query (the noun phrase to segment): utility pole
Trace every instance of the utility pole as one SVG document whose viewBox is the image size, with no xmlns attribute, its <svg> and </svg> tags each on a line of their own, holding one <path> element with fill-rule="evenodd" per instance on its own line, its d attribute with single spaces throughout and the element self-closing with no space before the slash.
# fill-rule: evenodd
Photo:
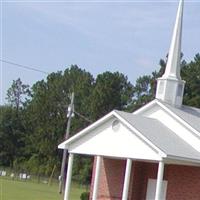
<svg viewBox="0 0 200 200">
<path fill-rule="evenodd" d="M 63 155 L 62 162 L 60 178 L 59 187 L 59 193 L 62 194 L 60 193 L 64 192 L 65 185 L 64 181 L 65 173 L 66 164 L 67 154 L 67 149 L 64 149 L 63 151 Z M 65 139 L 66 141 L 69 137 L 70 127 L 71 123 L 71 119 L 74 115 L 74 91 L 71 95 L 71 102 L 69 106 L 68 107 L 67 116 L 68 120 L 67 125 L 65 137 Z"/>
</svg>

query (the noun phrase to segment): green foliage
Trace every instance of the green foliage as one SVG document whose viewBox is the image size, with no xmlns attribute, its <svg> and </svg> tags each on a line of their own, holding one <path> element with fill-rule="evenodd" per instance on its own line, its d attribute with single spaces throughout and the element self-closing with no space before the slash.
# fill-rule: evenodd
<svg viewBox="0 0 200 200">
<path fill-rule="evenodd" d="M 3 165 L 13 167 L 13 166 L 15 159 L 23 159 L 24 155 L 25 137 L 25 130 L 23 124 L 23 120 L 22 111 L 19 113 L 15 108 L 8 106 L 1 106 L 0 109 L 0 114 L 1 112 L 0 119 L 0 141 L 4 141 L 0 143 L 0 150 L 1 148 L 0 155 L 0 165 Z"/>
<path fill-rule="evenodd" d="M 184 103 L 188 105 L 198 107 L 200 108 L 200 54 L 197 54 L 194 59 L 194 61 L 192 61 L 188 64 L 182 67 L 182 77 L 186 82 L 185 90 L 184 95 Z"/>
<path fill-rule="evenodd" d="M 147 75 L 140 77 L 136 80 L 136 84 L 134 88 L 134 92 L 135 104 L 136 108 L 140 107 L 145 104 L 152 100 L 154 97 L 152 90 L 152 84 L 151 86 L 152 78 L 151 76 L 145 76 Z"/>
<path fill-rule="evenodd" d="M 0 141 L 4 141 L 5 142 L 0 142 L 0 150 L 1 148 L 0 155 L 0 165 L 6 165 L 4 166 L 12 165 L 13 159 L 14 161 L 13 154 L 15 151 L 15 150 L 13 142 L 14 134 L 12 134 L 12 125 L 11 121 L 12 115 L 12 111 L 11 107 L 4 106 L 1 106 L 0 109 L 0 114 L 1 112 L 0 119 Z M 10 148 L 7 148 L 8 147 Z"/>
<path fill-rule="evenodd" d="M 109 72 L 105 72 L 105 73 L 98 75 L 96 81 L 94 85 L 94 89 L 92 93 L 90 101 L 92 118 L 97 119 L 111 111 L 111 110 L 116 109 L 122 110 L 131 102 L 133 94 L 133 88 L 132 84 L 128 81 L 127 77 L 122 74 L 117 72 L 113 73 Z"/>
<path fill-rule="evenodd" d="M 89 73 L 84 70 L 82 70 L 76 66 L 71 66 L 71 68 L 65 70 L 64 75 L 60 72 L 50 74 L 47 78 L 46 82 L 42 80 L 33 85 L 32 92 L 32 99 L 27 108 L 28 116 L 29 120 L 28 128 L 30 133 L 27 141 L 29 148 L 30 159 L 27 164 L 32 167 L 30 160 L 35 160 L 36 165 L 41 166 L 38 173 L 43 174 L 50 174 L 52 169 L 54 165 L 58 166 L 57 169 L 58 171 L 60 167 L 61 155 L 62 151 L 57 149 L 57 145 L 63 140 L 65 132 L 67 120 L 67 107 L 70 102 L 69 95 L 71 91 L 75 90 L 75 109 L 79 112 L 84 113 L 85 117 L 89 115 L 87 100 L 89 97 L 92 86 L 93 81 L 93 77 Z M 72 135 L 82 128 L 89 124 L 76 116 L 73 118 L 70 131 L 70 135 Z M 34 158 L 30 155 L 34 153 Z"/>
<path fill-rule="evenodd" d="M 81 200 L 89 200 L 89 192 L 83 192 L 80 197 Z"/>
<path fill-rule="evenodd" d="M 13 82 L 10 88 L 8 89 L 7 94 L 7 99 L 10 104 L 18 110 L 20 106 L 22 106 L 24 103 L 24 101 L 28 101 L 28 98 L 27 97 L 31 95 L 29 88 L 29 86 L 22 83 L 22 82 L 19 77 L 17 80 L 13 80 Z"/>
<path fill-rule="evenodd" d="M 80 183 L 82 185 L 89 185 L 91 181 L 92 167 L 91 162 L 92 164 L 93 159 L 92 158 L 81 155 L 76 155 L 74 159 L 75 164 L 76 163 L 73 168 L 73 180 L 76 182 Z"/>
</svg>

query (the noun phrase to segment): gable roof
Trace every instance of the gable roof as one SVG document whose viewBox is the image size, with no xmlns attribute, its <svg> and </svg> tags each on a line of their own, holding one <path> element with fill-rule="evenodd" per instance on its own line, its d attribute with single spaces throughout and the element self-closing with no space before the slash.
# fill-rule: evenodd
<svg viewBox="0 0 200 200">
<path fill-rule="evenodd" d="M 138 115 L 144 114 L 142 113 L 151 109 L 150 108 L 156 105 L 163 108 L 168 112 L 170 111 L 178 120 L 188 127 L 197 135 L 200 137 L 200 109 L 193 107 L 182 105 L 182 106 L 178 108 L 157 99 L 155 99 L 145 105 L 134 112 L 132 113 Z"/>
<path fill-rule="evenodd" d="M 193 107 L 183 105 L 182 107 L 178 108 L 172 106 L 166 103 L 161 102 L 163 103 L 161 104 L 163 104 L 174 113 L 195 129 L 200 133 L 200 109 Z"/>
<path fill-rule="evenodd" d="M 130 113 L 114 110 L 96 122 L 77 134 L 66 141 L 59 145 L 59 148 L 67 148 L 73 143 L 90 134 L 91 131 L 99 127 L 106 121 L 113 117 L 117 118 L 119 120 L 132 131 L 133 134 L 137 134 L 139 138 L 148 144 L 150 146 L 160 152 L 161 157 L 165 158 L 188 161 L 195 162 L 200 162 L 200 153 L 196 150 L 190 145 L 183 140 L 159 121 L 155 119 L 149 118 L 139 115 L 135 115 Z M 126 145 L 125 143 L 121 145 Z M 123 151 L 123 146 L 122 149 Z"/>
<path fill-rule="evenodd" d="M 138 115 L 134 115 L 130 113 L 119 111 L 115 111 L 140 132 L 149 140 L 170 157 L 171 156 L 175 157 L 179 157 L 191 159 L 195 159 L 199 160 L 200 158 L 200 153 L 197 151 L 191 146 L 184 141 L 182 139 L 169 129 L 160 122 L 158 120 L 145 117 Z"/>
</svg>

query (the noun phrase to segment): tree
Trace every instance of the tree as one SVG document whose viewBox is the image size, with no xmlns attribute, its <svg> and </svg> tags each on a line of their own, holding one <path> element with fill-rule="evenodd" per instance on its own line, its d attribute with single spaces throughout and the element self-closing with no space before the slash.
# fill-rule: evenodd
<svg viewBox="0 0 200 200">
<path fill-rule="evenodd" d="M 12 142 L 14 138 L 13 139 L 12 128 L 10 125 L 13 124 L 9 122 L 11 122 L 11 117 L 12 111 L 11 107 L 3 106 L 1 106 L 0 109 L 0 114 L 1 112 L 0 119 L 0 141 L 4 141 L 2 142 L 0 142 L 0 150 L 1 148 L 0 155 L 0 165 L 7 166 L 12 166 L 13 160 L 14 160 L 13 155 L 14 157 L 13 153 L 15 153 L 15 149 L 13 148 L 13 144 Z"/>
<path fill-rule="evenodd" d="M 30 95 L 29 85 L 27 85 L 23 84 L 21 80 L 20 79 L 19 77 L 17 80 L 13 80 L 13 82 L 11 86 L 8 90 L 7 92 L 7 96 L 6 98 L 11 105 L 16 108 L 17 112 L 18 111 L 20 106 L 22 106 L 25 101 L 27 101 L 27 96 L 31 96 Z"/>
<path fill-rule="evenodd" d="M 91 95 L 90 102 L 91 107 L 90 108 L 93 119 L 97 119 L 102 116 L 114 109 L 124 110 L 129 104 L 132 100 L 133 92 L 133 85 L 128 81 L 127 77 L 122 74 L 118 72 L 110 73 L 112 72 L 105 72 L 97 76 L 96 81 L 94 84 L 94 89 Z"/>
<path fill-rule="evenodd" d="M 4 165 L 12 167 L 18 162 L 22 160 L 25 160 L 24 155 L 25 138 L 26 138 L 24 123 L 24 109 L 25 101 L 27 104 L 28 100 L 28 97 L 30 94 L 29 86 L 22 83 L 22 82 L 19 77 L 17 80 L 14 80 L 10 88 L 8 89 L 7 94 L 7 99 L 9 103 L 7 106 L 2 106 L 1 108 L 0 123 L 0 140 L 3 141 L 1 145 L 0 146 L 1 151 L 0 156 L 0 162 Z"/>
<path fill-rule="evenodd" d="M 72 91 L 75 91 L 75 109 L 79 112 L 85 115 L 89 115 L 89 111 L 87 108 L 88 104 L 87 100 L 89 97 L 91 92 L 93 79 L 92 75 L 84 70 L 81 69 L 74 65 L 67 69 L 66 69 L 64 73 L 60 72 L 48 74 L 47 81 L 42 80 L 33 85 L 32 90 L 32 99 L 29 104 L 27 108 L 27 118 L 29 122 L 27 129 L 29 136 L 27 142 L 29 147 L 29 151 L 30 157 L 31 162 L 28 161 L 28 165 L 32 163 L 32 162 L 37 163 L 41 166 L 40 173 L 45 174 L 49 174 L 54 166 L 57 165 L 58 170 L 61 160 L 61 152 L 63 151 L 58 150 L 57 146 L 64 138 L 67 120 L 67 107 L 70 102 L 69 95 Z M 70 135 L 72 135 L 76 132 L 89 124 L 77 116 L 73 118 L 70 130 Z"/>
<path fill-rule="evenodd" d="M 192 106 L 199 107 L 200 109 L 200 54 L 196 54 L 194 58 L 194 61 L 192 61 L 184 66 L 183 65 L 182 72 L 182 77 L 186 82 L 184 96 L 184 104 Z"/>
<path fill-rule="evenodd" d="M 154 96 L 153 93 L 152 88 L 152 77 L 150 76 L 144 75 L 146 76 L 139 77 L 136 81 L 136 83 L 134 87 L 134 109 L 138 108 L 152 100 Z"/>
<path fill-rule="evenodd" d="M 10 106 L 1 106 L 0 109 L 0 114 L 1 112 L 0 119 L 0 150 L 1 148 L 0 155 L 0 165 L 2 165 L 12 167 L 17 160 L 18 159 L 22 159 L 24 155 L 25 134 L 25 132 L 22 121 L 22 118 L 19 118 L 19 113 L 17 116 L 16 114 L 16 110 L 14 109 Z"/>
</svg>

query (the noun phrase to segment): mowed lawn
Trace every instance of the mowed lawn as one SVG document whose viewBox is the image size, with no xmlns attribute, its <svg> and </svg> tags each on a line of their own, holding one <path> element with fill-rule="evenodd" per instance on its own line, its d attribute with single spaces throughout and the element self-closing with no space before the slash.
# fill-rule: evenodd
<svg viewBox="0 0 200 200">
<path fill-rule="evenodd" d="M 63 199 L 62 195 L 58 194 L 58 185 L 56 184 L 49 186 L 47 184 L 30 182 L 16 181 L 4 179 L 0 178 L 0 200 L 63 200 Z M 84 189 L 76 186 L 72 186 L 71 191 L 70 200 L 80 200 L 80 197 L 81 193 L 85 191 Z"/>
</svg>

